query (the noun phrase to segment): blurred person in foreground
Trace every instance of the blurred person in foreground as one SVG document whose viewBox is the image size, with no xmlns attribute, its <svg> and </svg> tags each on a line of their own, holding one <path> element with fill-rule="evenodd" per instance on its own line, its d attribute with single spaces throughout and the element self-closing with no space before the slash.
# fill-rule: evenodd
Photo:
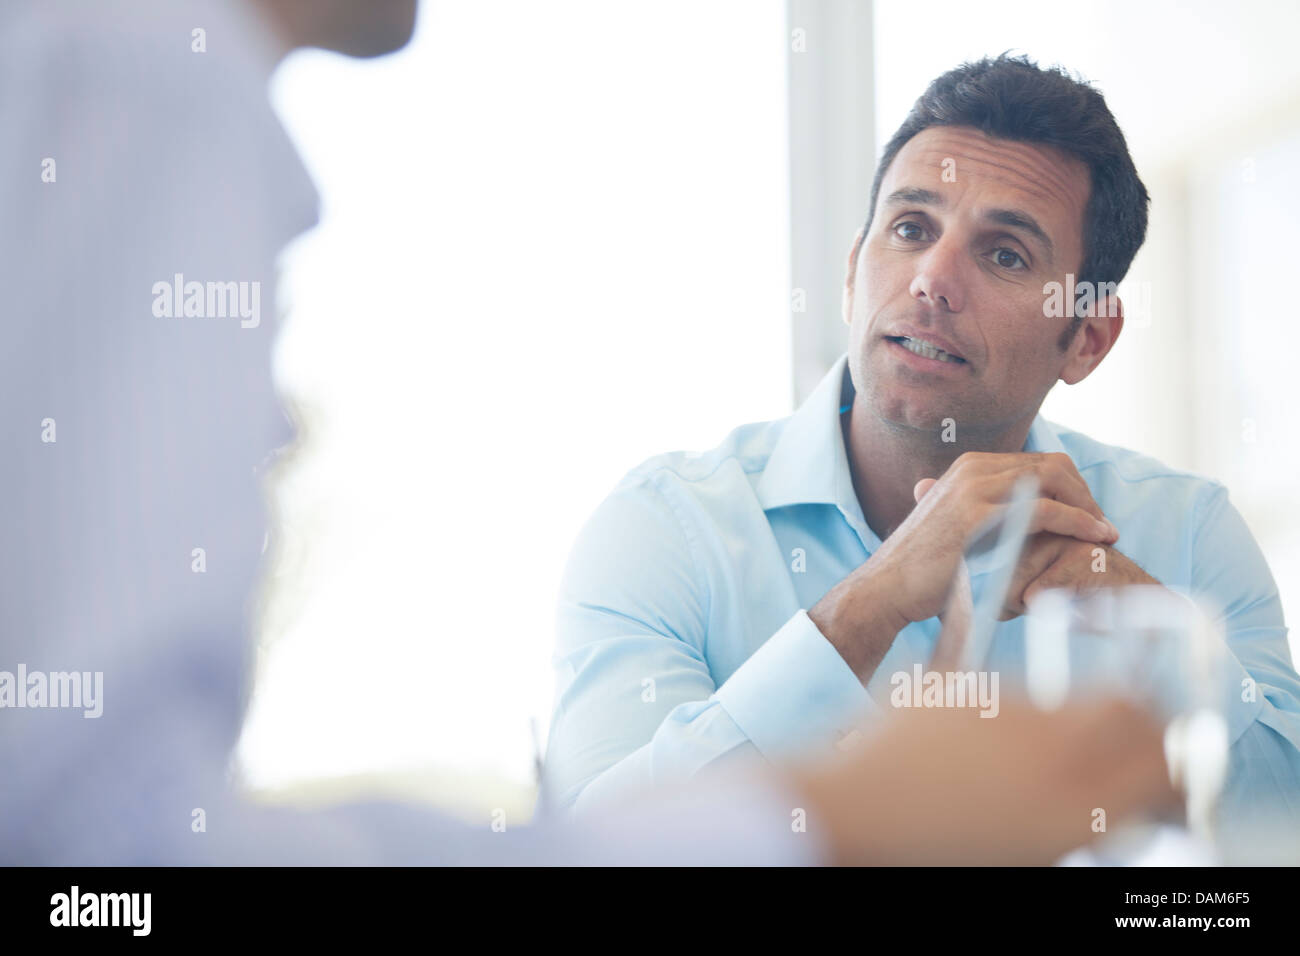
<svg viewBox="0 0 1300 956">
<path fill-rule="evenodd" d="M 985 668 L 993 674 L 1023 671 L 1026 604 L 1041 590 L 1160 585 L 1204 601 L 1221 613 L 1230 670 L 1223 683 L 1230 750 L 1221 820 L 1240 824 L 1262 813 L 1300 823 L 1300 681 L 1291 660 L 1279 594 L 1263 555 L 1222 485 L 1048 422 L 1038 412 L 1051 387 L 1086 380 L 1114 347 L 1125 322 L 1118 287 L 1146 235 L 1148 197 L 1115 119 L 1098 91 L 1056 69 L 1042 70 L 1027 59 L 1004 56 L 961 65 L 934 80 L 886 146 L 876 169 L 866 221 L 851 245 L 842 302 L 849 347 L 792 417 L 738 427 L 711 452 L 657 455 L 629 472 L 592 515 L 573 548 L 560 597 L 556 654 L 557 690 L 547 763 L 554 804 L 575 814 L 669 779 L 688 777 L 758 755 L 771 760 L 820 751 L 911 699 L 906 682 L 919 668 L 935 667 L 945 605 L 967 543 L 1027 474 L 1040 488 L 1034 519 Z M 969 584 L 975 595 L 994 577 L 990 561 L 969 562 Z"/>
<path fill-rule="evenodd" d="M 267 101 L 266 80 L 286 52 L 309 45 L 367 57 L 402 48 L 414 27 L 414 1 L 273 0 L 176 4 L 143 0 L 88 3 L 8 2 L 0 15 L 0 110 L 7 141 L 0 178 L 6 214 L 1 259 L 13 294 L 0 379 L 3 446 L 0 680 L 0 861 L 10 864 L 382 863 L 386 864 L 585 863 L 1049 862 L 1092 838 L 1090 808 L 1104 805 L 1118 819 L 1171 801 L 1158 727 L 1132 706 L 1103 702 L 1043 715 L 1009 702 L 996 722 L 970 712 L 926 713 L 896 722 L 838 761 L 748 771 L 707 790 L 680 789 L 580 825 L 472 829 L 428 810 L 378 802 L 313 812 L 257 806 L 242 800 L 228 773 L 246 705 L 253 659 L 249 608 L 268 541 L 261 475 L 270 454 L 294 436 L 272 385 L 275 258 L 284 243 L 316 222 L 317 195 Z"/>
</svg>

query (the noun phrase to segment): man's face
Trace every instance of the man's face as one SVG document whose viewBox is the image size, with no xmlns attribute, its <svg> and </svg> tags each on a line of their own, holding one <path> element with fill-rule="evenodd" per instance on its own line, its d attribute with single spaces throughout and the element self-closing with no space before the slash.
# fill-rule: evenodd
<svg viewBox="0 0 1300 956">
<path fill-rule="evenodd" d="M 850 323 L 849 365 L 856 391 L 884 421 L 907 428 L 938 430 L 949 417 L 961 428 L 996 432 L 1032 418 L 1068 361 L 1058 342 L 1071 319 L 1044 316 L 1044 285 L 1078 273 L 1083 257 L 1083 217 L 1091 180 L 1086 165 L 1050 147 L 993 139 L 968 127 L 932 127 L 913 137 L 898 153 L 883 178 L 871 224 L 858 249 L 845 302 L 845 320 Z M 929 347 L 947 351 L 938 357 Z"/>
</svg>

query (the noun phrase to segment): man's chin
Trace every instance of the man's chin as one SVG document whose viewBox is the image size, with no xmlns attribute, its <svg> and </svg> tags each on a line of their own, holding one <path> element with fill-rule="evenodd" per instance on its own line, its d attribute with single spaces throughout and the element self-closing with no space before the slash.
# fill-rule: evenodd
<svg viewBox="0 0 1300 956">
<path fill-rule="evenodd" d="M 930 408 L 919 408 L 893 405 L 887 406 L 877 411 L 877 417 L 893 431 L 937 436 L 946 430 L 952 431 L 959 416 L 956 412 L 949 411 L 941 411 Z"/>
<path fill-rule="evenodd" d="M 360 6 L 346 31 L 333 42 L 324 44 L 325 48 L 356 58 L 372 58 L 397 52 L 408 44 L 413 34 L 416 22 L 417 6 L 416 0 L 371 0 L 365 5 Z"/>
<path fill-rule="evenodd" d="M 952 405 L 945 406 L 932 395 L 907 394 L 911 389 L 896 390 L 877 382 L 877 388 L 870 388 L 863 397 L 867 399 L 866 405 L 884 425 L 895 431 L 938 432 L 962 417 L 960 411 Z"/>
</svg>

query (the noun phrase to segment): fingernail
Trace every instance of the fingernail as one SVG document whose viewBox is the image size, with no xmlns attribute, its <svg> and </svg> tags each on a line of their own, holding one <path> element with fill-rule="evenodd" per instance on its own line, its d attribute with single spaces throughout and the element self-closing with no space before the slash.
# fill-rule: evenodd
<svg viewBox="0 0 1300 956">
<path fill-rule="evenodd" d="M 1110 536 L 1116 539 L 1119 537 L 1119 533 L 1118 529 L 1109 519 L 1105 519 L 1104 524 L 1108 531 Z"/>
</svg>

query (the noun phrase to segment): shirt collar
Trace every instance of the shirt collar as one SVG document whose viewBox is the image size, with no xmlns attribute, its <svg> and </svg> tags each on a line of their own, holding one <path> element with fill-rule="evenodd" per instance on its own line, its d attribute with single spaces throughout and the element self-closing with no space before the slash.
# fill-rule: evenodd
<svg viewBox="0 0 1300 956">
<path fill-rule="evenodd" d="M 1065 448 L 1059 437 L 1057 426 L 1047 421 L 1040 415 L 1035 416 L 1022 451 L 1028 452 L 1049 453 L 1065 453 Z"/>
<path fill-rule="evenodd" d="M 846 516 L 865 523 L 853 486 L 843 438 L 840 409 L 852 402 L 854 391 L 847 369 L 847 354 L 843 354 L 835 363 L 804 402 L 786 422 L 756 487 L 758 499 L 764 510 L 797 504 L 816 503 L 837 505 Z"/>
<path fill-rule="evenodd" d="M 800 407 L 787 419 L 756 488 L 761 506 L 766 510 L 797 504 L 819 503 L 837 505 L 851 523 L 867 527 L 853 485 L 842 432 L 841 409 L 851 403 L 855 394 L 847 368 L 848 357 L 846 352 L 835 363 Z M 1032 424 L 1023 451 L 1043 453 L 1064 452 L 1056 427 L 1038 414 Z"/>
</svg>

